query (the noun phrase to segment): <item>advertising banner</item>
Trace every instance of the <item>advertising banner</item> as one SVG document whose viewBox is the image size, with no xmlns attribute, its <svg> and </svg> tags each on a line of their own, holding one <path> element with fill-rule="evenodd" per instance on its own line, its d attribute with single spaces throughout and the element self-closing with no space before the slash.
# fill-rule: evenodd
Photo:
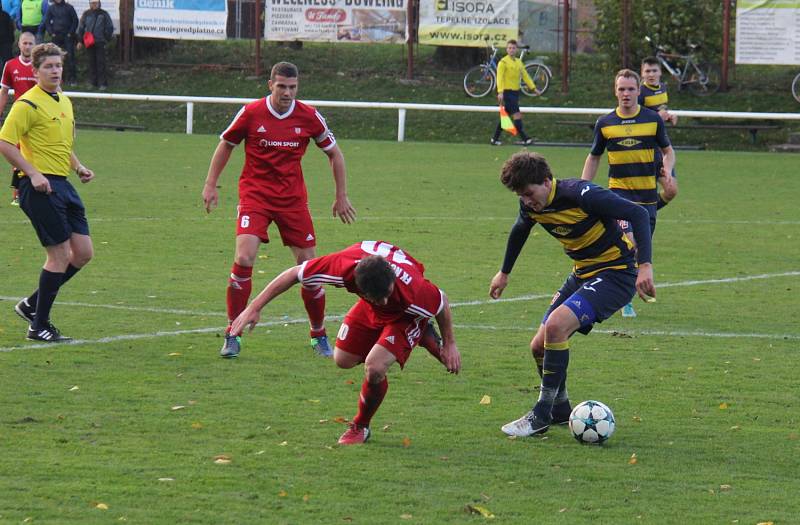
<svg viewBox="0 0 800 525">
<path fill-rule="evenodd" d="M 484 47 L 491 44 L 505 45 L 506 40 L 518 38 L 518 0 L 420 0 L 419 44 L 426 44 L 465 47 Z"/>
<path fill-rule="evenodd" d="M 736 19 L 735 63 L 740 64 L 795 65 L 800 65 L 800 0 L 740 0 L 737 2 Z"/>
<path fill-rule="evenodd" d="M 404 43 L 407 38 L 407 0 L 267 0 L 265 23 L 266 40 L 285 41 L 303 41 Z"/>
<path fill-rule="evenodd" d="M 148 37 L 181 40 L 222 40 L 226 39 L 227 5 L 226 0 L 135 0 L 134 23 L 134 35 L 138 37 Z"/>
</svg>

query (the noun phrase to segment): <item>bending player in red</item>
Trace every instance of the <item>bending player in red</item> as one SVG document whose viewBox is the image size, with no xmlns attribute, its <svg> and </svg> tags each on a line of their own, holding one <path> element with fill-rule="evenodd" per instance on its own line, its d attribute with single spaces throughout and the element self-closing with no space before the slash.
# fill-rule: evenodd
<svg viewBox="0 0 800 525">
<path fill-rule="evenodd" d="M 345 223 L 354 222 L 356 213 L 347 196 L 344 158 L 323 117 L 312 107 L 296 100 L 298 85 L 298 70 L 292 63 L 280 62 L 272 68 L 269 83 L 270 95 L 244 106 L 221 135 L 221 139 L 212 157 L 202 194 L 207 213 L 218 205 L 217 182 L 235 146 L 245 140 L 245 162 L 240 175 L 235 257 L 227 290 L 227 311 L 230 324 L 244 309 L 250 297 L 253 266 L 261 243 L 269 243 L 268 226 L 274 221 L 277 225 L 283 244 L 290 248 L 298 264 L 315 257 L 316 236 L 308 207 L 307 191 L 301 166 L 301 160 L 311 140 L 328 155 L 336 187 L 336 197 L 331 211 Z M 303 285 L 301 293 L 310 322 L 311 347 L 319 354 L 329 358 L 332 354 L 324 326 L 325 299 L 324 289 L 318 285 Z M 242 343 L 238 335 L 232 335 L 228 328 L 220 355 L 227 358 L 238 357 Z"/>
<path fill-rule="evenodd" d="M 387 370 L 396 362 L 403 368 L 413 348 L 419 344 L 440 360 L 450 373 L 457 374 L 461 367 L 461 357 L 454 338 L 450 308 L 446 294 L 424 277 L 424 266 L 399 248 L 382 241 L 364 241 L 337 252 L 307 261 L 284 271 L 269 283 L 232 324 L 231 334 L 240 335 L 245 327 L 253 328 L 260 318 L 260 311 L 275 298 L 299 282 L 304 286 L 319 286 L 326 283 L 344 289 L 361 297 L 347 314 L 338 332 L 334 352 L 334 362 L 341 368 L 352 368 L 363 362 L 365 372 L 356 415 L 349 427 L 339 439 L 340 444 L 361 444 L 370 437 L 369 425 L 388 390 Z M 439 338 L 429 319 L 435 318 L 444 338 Z"/>
</svg>

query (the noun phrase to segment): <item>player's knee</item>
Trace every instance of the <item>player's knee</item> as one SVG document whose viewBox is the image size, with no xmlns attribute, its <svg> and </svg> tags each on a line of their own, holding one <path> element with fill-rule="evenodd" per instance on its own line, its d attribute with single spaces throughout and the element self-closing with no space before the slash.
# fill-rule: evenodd
<svg viewBox="0 0 800 525">
<path fill-rule="evenodd" d="M 545 323 L 545 334 L 544 341 L 559 342 L 567 340 L 571 334 L 570 330 L 560 318 L 560 316 L 551 315 Z M 542 347 L 542 356 L 544 352 L 543 344 Z"/>
<path fill-rule="evenodd" d="M 253 267 L 256 259 L 256 254 L 247 254 L 237 253 L 235 257 L 235 263 L 240 266 L 247 267 Z"/>
<path fill-rule="evenodd" d="M 340 349 L 339 347 L 334 347 L 334 352 L 333 359 L 338 368 L 349 369 L 355 366 L 360 363 L 360 359 L 355 359 L 353 355 Z"/>
<path fill-rule="evenodd" d="M 530 347 L 531 351 L 534 358 L 540 358 L 544 356 L 544 334 L 539 333 L 531 340 Z"/>
<path fill-rule="evenodd" d="M 372 384 L 376 384 L 382 382 L 385 377 L 387 371 L 385 367 L 379 364 L 367 362 L 365 364 L 365 378 L 368 382 Z"/>
</svg>

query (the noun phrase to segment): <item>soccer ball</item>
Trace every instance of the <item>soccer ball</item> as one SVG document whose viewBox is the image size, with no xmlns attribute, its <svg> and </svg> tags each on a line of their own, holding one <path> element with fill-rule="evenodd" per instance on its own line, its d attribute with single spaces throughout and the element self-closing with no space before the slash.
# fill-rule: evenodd
<svg viewBox="0 0 800 525">
<path fill-rule="evenodd" d="M 581 403 L 574 407 L 569 418 L 569 427 L 575 439 L 582 443 L 599 444 L 603 443 L 611 437 L 615 430 L 615 418 L 610 408 L 606 405 L 598 401 L 590 400 Z"/>
</svg>

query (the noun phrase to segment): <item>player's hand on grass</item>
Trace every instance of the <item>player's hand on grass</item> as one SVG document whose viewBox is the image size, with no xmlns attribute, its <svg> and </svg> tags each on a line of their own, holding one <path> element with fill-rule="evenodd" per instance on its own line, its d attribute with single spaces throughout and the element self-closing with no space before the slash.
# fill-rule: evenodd
<svg viewBox="0 0 800 525">
<path fill-rule="evenodd" d="M 649 263 L 644 263 L 639 265 L 638 273 L 636 283 L 636 289 L 640 297 L 646 302 L 655 302 L 656 294 L 655 286 L 653 276 L 652 265 Z"/>
<path fill-rule="evenodd" d="M 355 221 L 356 217 L 356 211 L 350 202 L 348 197 L 346 195 L 342 196 L 337 196 L 332 207 L 333 218 L 338 216 L 343 223 L 349 224 Z"/>
<path fill-rule="evenodd" d="M 490 286 L 489 295 L 494 299 L 499 299 L 502 294 L 508 283 L 508 275 L 502 272 L 498 272 L 491 281 Z"/>
<path fill-rule="evenodd" d="M 231 323 L 230 335 L 240 336 L 246 328 L 251 332 L 260 319 L 260 312 L 247 308 Z"/>
<path fill-rule="evenodd" d="M 53 192 L 52 191 L 49 181 L 45 176 L 40 173 L 37 173 L 29 175 L 32 185 L 36 191 L 37 191 L 49 194 Z"/>
<path fill-rule="evenodd" d="M 212 185 L 206 184 L 203 189 L 202 195 L 206 211 L 209 213 L 218 206 L 218 192 L 216 186 Z"/>
<path fill-rule="evenodd" d="M 442 347 L 440 354 L 442 362 L 448 371 L 453 374 L 458 374 L 461 368 L 461 357 L 456 345 L 454 342 L 447 342 Z"/>
<path fill-rule="evenodd" d="M 87 168 L 81 165 L 75 171 L 81 182 L 82 183 L 87 183 L 94 179 L 95 175 L 93 170 Z"/>
</svg>

